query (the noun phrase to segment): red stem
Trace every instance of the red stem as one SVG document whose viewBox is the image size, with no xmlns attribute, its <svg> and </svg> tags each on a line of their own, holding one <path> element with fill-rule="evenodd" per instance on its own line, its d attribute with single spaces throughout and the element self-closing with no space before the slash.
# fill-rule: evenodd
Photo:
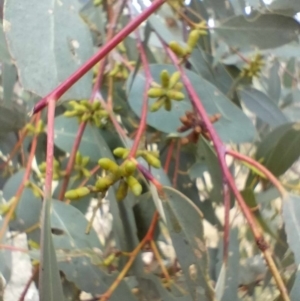
<svg viewBox="0 0 300 301">
<path fill-rule="evenodd" d="M 69 180 L 73 169 L 74 161 L 75 163 L 76 154 L 80 144 L 83 134 L 87 124 L 86 122 L 82 122 L 79 126 L 72 149 L 68 163 L 66 168 L 66 172 L 62 185 L 58 198 L 59 200 L 63 200 L 64 196 L 65 193 L 68 186 Z"/>
<path fill-rule="evenodd" d="M 209 133 L 215 149 L 217 154 L 217 156 L 223 175 L 223 179 L 225 179 L 234 194 L 239 205 L 256 239 L 262 239 L 262 234 L 256 223 L 254 218 L 252 214 L 235 184 L 235 182 L 227 165 L 225 160 L 226 148 L 219 137 L 212 124 L 200 99 L 194 89 L 191 83 L 182 66 L 180 66 L 177 58 L 173 52 L 167 47 L 164 47 L 173 63 L 181 73 L 181 78 L 186 89 L 188 93 L 190 99 L 196 111 L 205 125 L 206 128 Z M 161 40 L 162 44 L 165 45 L 163 41 Z"/>
<path fill-rule="evenodd" d="M 180 159 L 180 155 L 181 143 L 179 139 L 177 142 L 177 145 L 175 159 L 175 165 L 173 179 L 172 183 L 174 188 L 178 187 L 177 186 L 177 180 L 179 167 Z"/>
<path fill-rule="evenodd" d="M 253 166 L 264 174 L 273 184 L 278 190 L 283 198 L 286 197 L 287 193 L 281 184 L 275 176 L 265 167 L 261 164 L 255 160 L 245 155 L 239 153 L 235 151 L 228 149 L 226 150 L 226 154 L 231 156 L 235 158 L 245 162 Z"/>
<path fill-rule="evenodd" d="M 135 31 L 135 32 L 137 43 L 137 47 L 140 52 L 142 64 L 143 64 L 146 80 L 143 97 L 143 103 L 140 121 L 140 124 L 137 131 L 132 148 L 131 149 L 128 157 L 130 158 L 135 157 L 135 155 L 138 149 L 141 138 L 146 128 L 147 117 L 148 107 L 148 91 L 150 87 L 152 80 L 152 78 L 146 53 L 142 43 L 140 35 L 138 30 Z M 131 7 L 129 3 L 129 12 Z"/>
<path fill-rule="evenodd" d="M 54 150 L 54 130 L 55 108 L 55 99 L 50 99 L 48 106 L 47 135 L 47 141 L 46 164 L 46 172 L 44 194 L 44 198 L 41 217 L 41 225 L 47 214 L 51 214 L 48 211 L 47 213 L 48 205 L 50 206 L 52 199 L 52 188 L 53 172 Z M 41 298 L 45 292 L 45 288 L 48 283 L 45 283 L 45 280 L 43 276 L 45 267 L 44 266 L 44 256 L 43 252 L 40 252 L 39 278 L 39 294 Z M 45 227 L 41 227 L 40 243 L 41 249 L 45 249 L 45 243 L 46 245 L 45 236 Z M 56 265 L 56 262 L 52 263 Z"/>
<path fill-rule="evenodd" d="M 174 144 L 175 144 L 173 140 L 172 140 L 169 146 L 166 159 L 164 167 L 164 171 L 167 173 L 169 169 L 170 164 L 172 157 L 173 150 L 174 148 Z"/>
<path fill-rule="evenodd" d="M 223 255 L 223 261 L 227 266 L 228 258 L 228 253 L 230 237 L 230 224 L 229 226 L 230 220 L 230 192 L 227 184 L 224 184 L 223 186 L 224 200 L 224 206 L 225 210 L 224 219 L 224 228 Z"/>
<path fill-rule="evenodd" d="M 84 75 L 96 64 L 102 59 L 123 40 L 143 22 L 155 11 L 166 1 L 164 0 L 154 0 L 150 6 L 145 10 L 137 17 L 128 24 L 99 50 L 95 55 L 90 58 L 87 62 L 78 69 L 69 77 L 55 89 L 49 94 L 43 98 L 34 106 L 33 111 L 33 115 L 46 107 L 51 100 L 55 100 L 56 101 L 72 86 Z"/>
<path fill-rule="evenodd" d="M 23 291 L 19 299 L 19 301 L 24 301 L 25 298 L 29 288 L 31 284 L 37 275 L 38 271 L 38 266 L 35 266 L 31 276 L 27 282 Z"/>
<path fill-rule="evenodd" d="M 45 200 L 47 200 L 51 199 L 52 189 L 53 170 L 54 152 L 54 129 L 55 107 L 55 99 L 53 99 L 49 101 L 48 110 L 47 133 L 47 142 L 46 163 L 46 167 L 47 165 L 45 180 Z"/>
</svg>

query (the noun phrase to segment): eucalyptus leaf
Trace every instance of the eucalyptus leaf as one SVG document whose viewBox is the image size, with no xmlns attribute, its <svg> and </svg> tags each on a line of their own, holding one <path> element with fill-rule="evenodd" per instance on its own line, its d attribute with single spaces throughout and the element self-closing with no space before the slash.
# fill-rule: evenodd
<svg viewBox="0 0 300 301">
<path fill-rule="evenodd" d="M 99 129 L 88 124 L 87 125 L 83 135 L 81 141 L 78 151 L 84 156 L 90 157 L 91 161 L 97 162 L 102 157 L 112 158 L 112 155 L 105 141 L 102 137 Z M 55 118 L 54 133 L 54 140 L 57 147 L 68 153 L 70 153 L 74 144 L 74 140 L 76 136 L 78 131 L 79 125 L 78 121 L 74 118 L 68 118 L 63 116 L 59 116 Z"/>
<path fill-rule="evenodd" d="M 41 221 L 40 225 L 41 225 L 40 255 L 39 270 L 39 295 L 41 300 L 46 301 L 64 301 L 64 297 L 63 292 L 57 261 L 53 240 L 51 232 L 51 219 L 50 215 L 51 211 L 51 198 L 46 197 L 44 200 L 42 210 Z"/>
<path fill-rule="evenodd" d="M 228 19 L 215 29 L 216 33 L 228 44 L 233 47 L 256 47 L 261 49 L 274 48 L 294 41 L 298 41 L 299 29 L 300 31 L 300 25 L 297 21 L 290 17 L 273 14 L 262 14 L 248 19 L 243 16 L 236 16 Z"/>
<path fill-rule="evenodd" d="M 78 14 L 79 4 L 78 0 L 67 0 L 60 2 L 49 0 L 42 1 L 36 0 L 21 1 L 15 0 L 5 2 L 4 13 L 4 30 L 10 52 L 17 66 L 20 80 L 24 88 L 40 96 L 45 96 L 69 76 L 93 54 L 92 42 L 90 34 L 88 30 L 84 25 Z M 91 92 L 91 86 L 92 74 L 88 73 L 60 99 L 64 100 L 88 98 Z"/>
<path fill-rule="evenodd" d="M 257 160 L 263 160 L 263 164 L 275 175 L 278 176 L 282 174 L 299 158 L 300 154 L 299 144 L 300 142 L 300 123 L 288 123 L 276 128 L 269 134 L 265 138 L 258 147 L 256 155 Z"/>
<path fill-rule="evenodd" d="M 267 95 L 260 91 L 254 88 L 245 88 L 239 90 L 239 94 L 241 99 L 247 108 L 251 111 L 258 117 L 265 122 L 274 127 L 287 123 L 288 119 L 286 117 L 279 108 L 276 103 L 276 102 L 271 100 Z"/>
<path fill-rule="evenodd" d="M 19 104 L 15 102 L 10 102 L 9 104 L 0 102 L 0 135 L 7 134 L 8 132 L 15 131 L 20 129 L 25 125 L 26 121 L 26 109 L 24 106 Z"/>
<path fill-rule="evenodd" d="M 13 100 L 14 90 L 14 89 L 17 79 L 17 72 L 16 68 L 13 64 L 9 63 L 3 63 L 2 68 L 2 75 L 3 95 L 4 103 L 8 108 Z"/>
<path fill-rule="evenodd" d="M 283 219 L 285 224 L 285 229 L 288 243 L 294 254 L 295 262 L 298 267 L 300 263 L 300 224 L 299 220 L 300 210 L 300 197 L 297 195 L 289 194 L 288 198 L 283 201 L 282 214 Z M 293 301 L 296 301 L 298 298 L 300 293 L 300 289 L 299 285 L 300 281 L 300 273 L 297 269 L 296 279 L 294 285 L 290 294 Z"/>
<path fill-rule="evenodd" d="M 203 234 L 202 215 L 199 209 L 186 197 L 181 193 L 170 187 L 165 187 L 164 191 L 166 198 L 162 199 L 167 221 L 167 225 L 173 244 L 176 254 L 185 276 L 185 280 L 193 299 L 197 296 L 201 296 L 201 300 L 214 300 L 214 294 L 208 280 L 208 267 L 207 250 L 204 241 Z"/>
</svg>

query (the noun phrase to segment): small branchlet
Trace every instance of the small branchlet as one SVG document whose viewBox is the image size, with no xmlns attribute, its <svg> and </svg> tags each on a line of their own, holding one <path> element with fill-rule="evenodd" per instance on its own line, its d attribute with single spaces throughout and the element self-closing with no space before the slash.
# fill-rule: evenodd
<svg viewBox="0 0 300 301">
<path fill-rule="evenodd" d="M 189 130 L 193 130 L 185 137 L 181 138 L 181 144 L 184 145 L 191 143 L 197 143 L 201 135 L 205 137 L 206 139 L 210 140 L 210 136 L 203 121 L 199 119 L 198 114 L 197 116 L 194 112 L 188 111 L 187 111 L 185 115 L 180 117 L 180 120 L 183 125 L 176 130 L 181 133 Z M 211 116 L 210 115 L 210 120 L 212 123 L 216 122 L 221 118 L 221 114 L 215 114 Z"/>
<path fill-rule="evenodd" d="M 86 122 L 91 123 L 91 124 L 101 128 L 105 126 L 107 122 L 108 118 L 108 114 L 101 106 L 100 102 L 96 101 L 92 103 L 91 103 L 87 100 L 82 100 L 78 102 L 73 100 L 69 102 L 69 104 L 72 108 L 64 113 L 64 116 L 69 117 L 77 117 L 79 122 Z"/>
<path fill-rule="evenodd" d="M 161 85 L 159 86 L 153 87 L 148 90 L 148 96 L 151 98 L 157 98 L 157 100 L 151 105 L 150 110 L 152 112 L 158 111 L 163 105 L 166 111 L 170 111 L 172 107 L 172 100 L 177 101 L 182 101 L 185 97 L 184 93 L 181 92 L 183 85 L 179 82 L 180 76 L 180 72 L 175 72 L 170 76 L 167 70 L 162 70 L 160 75 L 161 79 Z"/>
<path fill-rule="evenodd" d="M 252 78 L 259 75 L 261 72 L 262 68 L 264 65 L 263 57 L 262 55 L 258 53 L 250 60 L 246 66 L 245 65 L 241 71 L 241 77 L 245 77 Z"/>
</svg>

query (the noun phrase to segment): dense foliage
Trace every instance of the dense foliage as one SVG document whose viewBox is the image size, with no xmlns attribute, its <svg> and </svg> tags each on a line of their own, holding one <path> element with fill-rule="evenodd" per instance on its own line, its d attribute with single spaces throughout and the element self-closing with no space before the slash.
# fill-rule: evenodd
<svg viewBox="0 0 300 301">
<path fill-rule="evenodd" d="M 234 301 L 241 300 L 300 300 L 300 294 L 300 171 L 297 163 L 300 153 L 299 59 L 300 4 L 298 0 L 249 1 L 193 0 L 185 3 L 180 0 L 129 1 L 65 0 L 4 0 L 0 37 L 1 84 L 0 119 L 0 188 L 2 192 L 0 207 L 0 273 L 2 277 L 0 298 L 12 275 L 12 252 L 26 252 L 32 261 L 32 275 L 19 300 L 23 300 L 30 283 L 34 282 L 39 290 L 41 300 L 83 300 L 82 292 L 90 293 L 92 300 Z M 28 250 L 14 249 L 11 237 L 26 234 Z M 95 216 L 101 216 L 109 231 L 95 230 Z"/>
</svg>

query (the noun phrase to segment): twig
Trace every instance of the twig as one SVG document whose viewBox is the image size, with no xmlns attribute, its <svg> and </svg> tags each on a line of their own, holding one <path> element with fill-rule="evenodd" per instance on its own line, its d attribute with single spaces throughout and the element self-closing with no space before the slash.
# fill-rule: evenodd
<svg viewBox="0 0 300 301">
<path fill-rule="evenodd" d="M 138 29 L 137 31 L 136 29 L 135 34 L 137 43 L 137 47 L 140 53 L 141 59 L 145 74 L 145 84 L 143 98 L 143 102 L 141 115 L 140 120 L 140 124 L 137 131 L 132 148 L 131 149 L 128 157 L 130 158 L 135 157 L 135 155 L 138 149 L 141 138 L 146 128 L 147 117 L 148 107 L 148 94 L 147 94 L 150 87 L 151 86 L 152 78 L 147 57 Z M 130 13 L 132 18 L 132 10 L 131 3 L 128 3 Z"/>
<path fill-rule="evenodd" d="M 35 266 L 31 276 L 28 280 L 22 293 L 19 299 L 19 301 L 24 301 L 25 298 L 29 288 L 31 284 L 36 277 L 38 273 L 39 267 L 37 266 Z"/>
<path fill-rule="evenodd" d="M 152 240 L 154 231 L 158 220 L 158 213 L 159 212 L 155 211 L 149 228 L 147 232 L 147 233 L 143 239 L 138 245 L 130 254 L 128 262 L 126 264 L 115 280 L 109 288 L 101 297 L 98 301 L 105 301 L 109 299 L 119 284 L 122 280 L 127 274 L 133 263 L 136 257 L 140 251 L 146 243 Z"/>
<path fill-rule="evenodd" d="M 287 196 L 287 192 L 282 185 L 278 179 L 265 167 L 261 164 L 255 160 L 247 156 L 237 152 L 233 150 L 227 149 L 226 152 L 226 154 L 231 156 L 235 158 L 236 159 L 243 161 L 251 165 L 256 168 L 264 174 L 277 189 L 280 193 L 283 199 L 284 198 Z"/>
</svg>

